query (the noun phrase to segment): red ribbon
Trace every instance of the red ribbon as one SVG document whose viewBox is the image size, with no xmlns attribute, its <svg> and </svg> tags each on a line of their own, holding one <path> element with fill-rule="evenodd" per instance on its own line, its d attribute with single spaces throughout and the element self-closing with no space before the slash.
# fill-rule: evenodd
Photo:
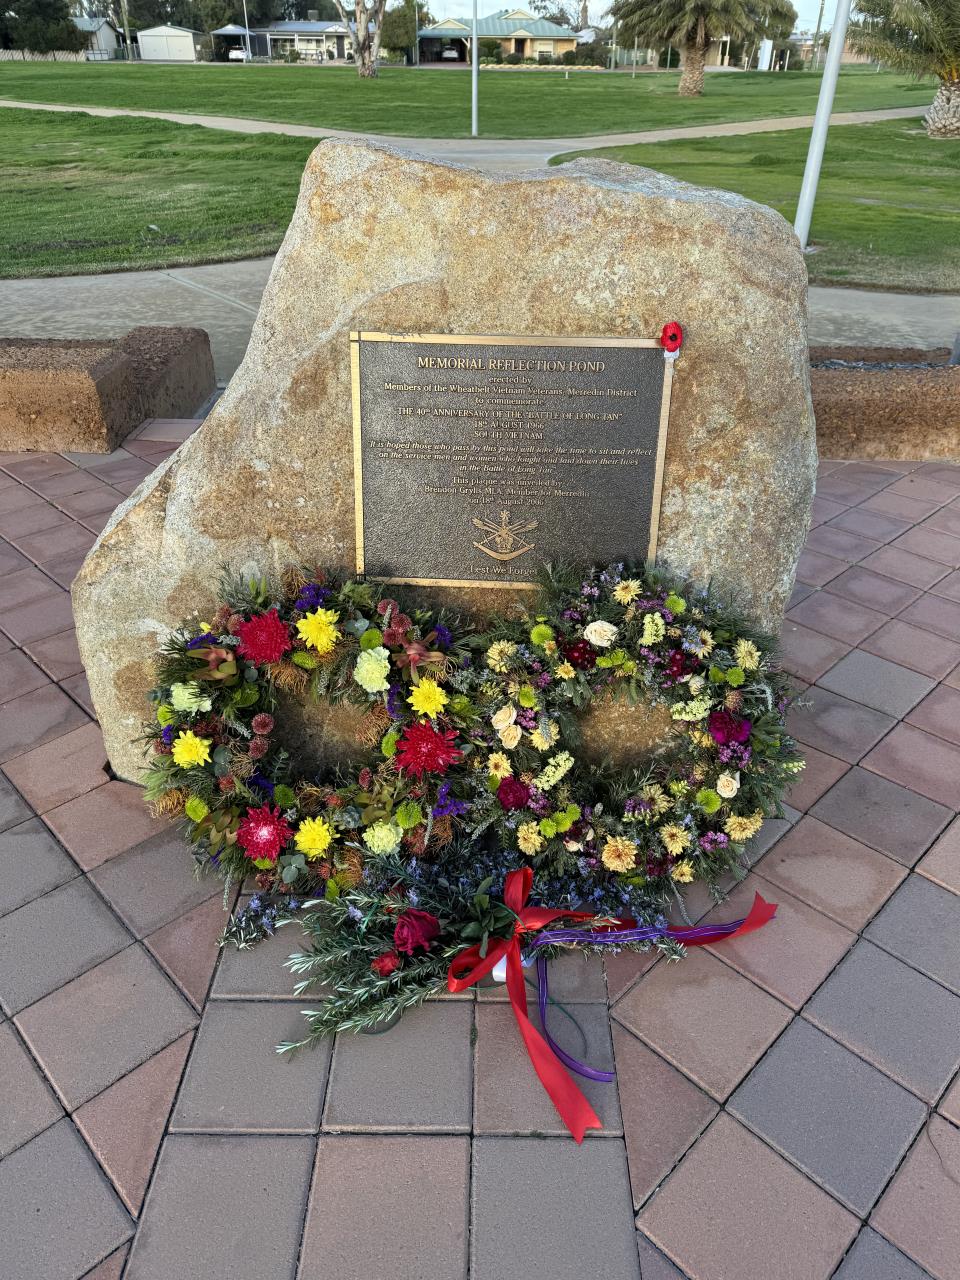
<svg viewBox="0 0 960 1280">
<path fill-rule="evenodd" d="M 533 870 L 530 866 L 509 872 L 505 880 L 504 903 L 517 916 L 512 936 L 492 941 L 483 957 L 478 944 L 463 950 L 451 962 L 448 972 L 448 990 L 453 993 L 462 992 L 490 973 L 502 957 L 506 957 L 506 987 L 520 1033 L 535 1071 L 565 1125 L 577 1142 L 581 1143 L 588 1129 L 600 1129 L 602 1125 L 594 1110 L 529 1017 L 521 951 L 521 936 L 543 928 L 558 919 L 584 921 L 596 918 L 587 912 L 527 906 L 533 880 Z M 672 927 L 665 934 L 682 942 L 689 932 L 697 935 L 686 940 L 686 945 L 703 945 L 726 938 L 737 937 L 763 927 L 774 915 L 777 907 L 756 894 L 749 914 L 733 932 L 725 931 L 721 925 L 714 933 L 702 926 Z M 629 927 L 635 922 L 625 920 L 599 927 L 606 930 Z"/>
</svg>

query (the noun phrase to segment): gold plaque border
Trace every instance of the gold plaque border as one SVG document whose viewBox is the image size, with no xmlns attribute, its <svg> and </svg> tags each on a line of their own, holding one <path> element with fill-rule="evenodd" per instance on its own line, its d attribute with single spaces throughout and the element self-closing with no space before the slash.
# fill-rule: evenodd
<svg viewBox="0 0 960 1280">
<path fill-rule="evenodd" d="M 526 335 L 467 335 L 416 333 L 400 335 L 374 331 L 351 331 L 350 337 L 355 516 L 356 571 L 359 576 L 365 575 L 362 467 L 361 418 L 360 341 L 449 345 L 498 345 L 611 348 L 659 348 L 661 344 L 658 338 L 590 337 L 550 337 Z M 655 561 L 658 541 L 663 476 L 675 360 L 665 358 L 655 466 L 647 560 L 650 565 Z M 371 580 L 393 585 L 519 590 L 537 589 L 538 583 L 504 582 L 464 579 L 376 577 Z"/>
</svg>

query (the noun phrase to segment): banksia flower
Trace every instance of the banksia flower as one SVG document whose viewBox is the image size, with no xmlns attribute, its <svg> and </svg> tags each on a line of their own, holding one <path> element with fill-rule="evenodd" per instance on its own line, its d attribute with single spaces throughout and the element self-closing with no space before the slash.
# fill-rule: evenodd
<svg viewBox="0 0 960 1280">
<path fill-rule="evenodd" d="M 406 832 L 403 837 L 403 843 L 406 849 L 412 854 L 419 857 L 424 852 L 426 845 L 426 831 L 425 827 L 421 825 L 411 831 Z"/>
<path fill-rule="evenodd" d="M 282 569 L 281 576 L 281 581 L 284 592 L 287 596 L 295 596 L 311 580 L 299 565 L 289 564 Z"/>
<path fill-rule="evenodd" d="M 189 791 L 183 788 L 175 788 L 167 791 L 155 799 L 149 802 L 150 809 L 154 817 L 159 819 L 177 817 L 183 813 L 186 802 L 190 795 Z"/>
<path fill-rule="evenodd" d="M 273 873 L 269 872 L 259 872 L 255 877 L 255 883 L 258 889 L 262 891 L 267 891 L 271 889 L 273 885 Z"/>
<path fill-rule="evenodd" d="M 356 738 L 358 743 L 363 746 L 372 748 L 378 745 L 390 726 L 390 718 L 385 706 L 378 704 L 366 713 L 358 724 L 356 731 Z"/>
<path fill-rule="evenodd" d="M 451 843 L 453 836 L 453 825 L 451 816 L 444 815 L 434 819 L 431 833 L 430 846 L 437 849 L 445 848 Z"/>
<path fill-rule="evenodd" d="M 726 695 L 724 701 L 724 708 L 732 712 L 738 712 L 742 709 L 744 700 L 742 693 L 738 690 L 731 690 Z"/>
<path fill-rule="evenodd" d="M 230 765 L 230 774 L 237 779 L 244 780 L 250 777 L 255 771 L 255 763 L 242 748 L 235 746 L 231 748 Z"/>
<path fill-rule="evenodd" d="M 337 879 L 343 887 L 352 888 L 361 883 L 363 872 L 363 858 L 358 852 L 350 850 L 346 853 L 341 866 L 337 872 Z"/>
<path fill-rule="evenodd" d="M 270 664 L 265 668 L 270 678 L 279 690 L 301 696 L 306 692 L 309 682 L 309 674 L 289 661 Z"/>
<path fill-rule="evenodd" d="M 230 774 L 222 776 L 218 780 L 218 788 L 221 793 L 226 794 L 230 793 L 234 789 L 235 783 L 234 779 Z"/>
<path fill-rule="evenodd" d="M 236 635 L 238 627 L 242 626 L 245 620 L 243 615 L 231 612 L 227 620 L 227 625 L 230 635 Z"/>
<path fill-rule="evenodd" d="M 324 806 L 326 798 L 326 790 L 309 782 L 302 782 L 296 788 L 297 804 L 302 813 L 311 816 L 319 814 Z"/>
<path fill-rule="evenodd" d="M 213 616 L 211 626 L 212 630 L 219 635 L 229 628 L 229 623 L 232 616 L 232 611 L 230 607 L 226 605 L 219 605 Z"/>
</svg>

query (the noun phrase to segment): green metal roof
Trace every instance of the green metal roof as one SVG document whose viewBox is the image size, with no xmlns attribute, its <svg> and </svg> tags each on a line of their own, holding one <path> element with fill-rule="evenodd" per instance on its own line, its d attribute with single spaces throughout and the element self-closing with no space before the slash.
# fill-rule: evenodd
<svg viewBox="0 0 960 1280">
<path fill-rule="evenodd" d="M 538 38 L 575 38 L 575 33 L 570 29 L 526 13 L 521 10 L 504 10 L 479 20 L 477 26 L 479 38 L 509 38 L 521 31 Z M 471 36 L 472 24 L 470 19 L 454 19 L 446 18 L 434 25 L 420 29 L 418 33 L 420 38 L 464 38 Z"/>
</svg>

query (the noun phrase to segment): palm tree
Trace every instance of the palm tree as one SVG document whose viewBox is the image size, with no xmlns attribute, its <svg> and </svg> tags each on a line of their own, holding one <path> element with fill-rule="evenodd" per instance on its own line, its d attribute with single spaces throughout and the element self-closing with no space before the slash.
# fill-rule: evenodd
<svg viewBox="0 0 960 1280">
<path fill-rule="evenodd" d="M 649 47 L 676 45 L 683 51 L 683 67 L 679 87 L 680 96 L 699 96 L 703 93 L 705 58 L 711 42 L 728 36 L 737 41 L 761 38 L 775 30 L 789 33 L 798 16 L 789 0 L 614 0 L 610 12 L 620 25 L 622 37 L 635 38 Z M 952 0 L 941 0 L 946 5 Z"/>
<path fill-rule="evenodd" d="M 935 99 L 925 118 L 926 130 L 931 137 L 960 138 L 960 2 L 956 0 L 857 0 L 858 20 L 851 24 L 848 39 L 855 50 L 895 68 L 921 76 L 936 75 L 940 82 Z"/>
</svg>

